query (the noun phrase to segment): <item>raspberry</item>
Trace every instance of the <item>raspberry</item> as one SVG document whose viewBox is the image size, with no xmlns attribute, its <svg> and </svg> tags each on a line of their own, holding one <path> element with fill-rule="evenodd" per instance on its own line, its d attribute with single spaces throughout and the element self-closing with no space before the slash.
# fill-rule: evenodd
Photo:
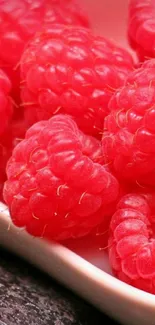
<svg viewBox="0 0 155 325">
<path fill-rule="evenodd" d="M 155 33 L 155 4 L 154 0 L 130 0 L 129 11 L 129 17 L 128 30 L 129 40 L 132 47 L 136 50 L 139 57 L 142 61 L 148 58 L 154 58 L 155 56 L 155 49 L 154 45 Z"/>
<path fill-rule="evenodd" d="M 103 254 L 107 253 L 108 241 L 108 227 L 106 224 L 107 228 L 105 231 L 105 223 L 104 223 L 96 227 L 87 235 L 83 237 L 74 239 L 69 239 L 65 241 L 62 242 L 63 246 L 64 246 L 75 252 L 77 254 L 87 259 L 93 263 L 94 264 L 99 261 L 96 261 L 96 257 L 100 256 L 101 261 L 102 259 L 102 254 Z M 108 218 L 105 219 L 108 221 Z"/>
<path fill-rule="evenodd" d="M 14 94 L 18 99 L 19 93 L 19 71 L 18 67 L 22 53 L 24 49 L 26 43 L 32 38 L 36 31 L 40 30 L 43 24 L 58 23 L 71 24 L 75 24 L 84 26 L 88 26 L 88 22 L 87 19 L 81 11 L 74 0 L 7 0 L 0 0 L 0 65 L 8 74 L 13 82 L 14 90 Z"/>
<path fill-rule="evenodd" d="M 102 130 L 104 118 L 107 114 L 107 106 L 114 90 L 124 83 L 124 78 L 132 68 L 132 57 L 124 50 L 119 48 L 102 37 L 94 37 L 89 30 L 78 27 L 67 27 L 63 25 L 54 25 L 50 29 L 45 29 L 30 42 L 24 53 L 21 61 L 22 83 L 22 90 L 21 95 L 25 112 L 25 116 L 30 125 L 40 120 L 45 120 L 57 113 L 66 113 L 73 116 L 80 129 L 87 134 L 98 136 Z"/>
<path fill-rule="evenodd" d="M 10 122 L 7 128 L 4 133 L 0 136 L 0 199 L 2 202 L 3 198 L 3 194 L 2 196 L 4 182 L 6 181 L 6 171 L 5 173 L 6 165 L 8 160 L 11 156 L 12 152 L 14 148 L 21 140 L 24 136 L 26 131 L 26 127 L 25 122 L 23 119 L 17 119 L 19 120 L 14 120 Z"/>
<path fill-rule="evenodd" d="M 133 286 L 151 293 L 155 293 L 155 234 L 154 229 L 155 215 L 152 215 L 153 211 L 149 207 L 150 197 L 150 193 L 143 195 L 131 193 L 123 197 L 118 204 L 117 209 L 111 220 L 110 228 L 109 249 L 109 257 L 110 263 L 115 274 L 119 279 L 124 281 Z M 148 196 L 149 200 L 147 200 Z"/>
<path fill-rule="evenodd" d="M 4 72 L 4 71 L 0 69 L 0 119 L 1 117 L 0 126 L 0 137 L 6 129 L 10 120 L 12 116 L 13 110 L 12 100 L 11 97 L 9 97 L 11 89 L 11 83 L 8 77 Z"/>
<path fill-rule="evenodd" d="M 87 136 L 81 137 L 81 133 L 74 122 L 70 117 L 63 115 L 56 115 L 49 120 L 38 122 L 29 129 L 26 134 L 25 140 L 20 142 L 15 148 L 12 156 L 7 165 L 7 172 L 8 180 L 5 185 L 4 190 L 4 198 L 9 207 L 11 216 L 14 223 L 19 227 L 24 227 L 31 235 L 47 238 L 51 240 L 64 240 L 73 237 L 78 237 L 86 235 L 96 226 L 104 220 L 108 206 L 112 204 L 117 199 L 119 188 L 118 181 L 107 170 L 104 166 L 99 163 L 101 154 L 101 147 L 100 142 L 95 139 L 91 146 L 91 137 Z M 96 158 L 99 153 L 99 160 Z M 93 153 L 90 149 L 93 148 Z M 96 146 L 94 144 L 95 140 Z"/>
<path fill-rule="evenodd" d="M 129 192 L 129 189 L 122 184 L 120 184 L 119 197 L 118 195 L 117 200 L 107 207 L 103 222 L 96 227 L 86 236 L 81 238 L 71 239 L 64 241 L 62 244 L 86 259 L 91 258 L 91 259 L 94 264 L 94 256 L 96 260 L 96 254 L 100 254 L 100 259 L 102 259 L 102 253 L 104 254 L 107 252 L 109 235 L 109 227 L 112 215 L 113 215 L 116 210 L 116 207 L 118 203 L 122 197 L 123 196 Z M 146 194 L 144 191 L 144 196 L 147 195 L 147 200 L 148 199 L 149 199 L 149 203 L 152 202 L 155 197 L 151 196 L 153 195 L 151 192 L 149 197 L 148 198 L 148 193 Z"/>
<path fill-rule="evenodd" d="M 12 119 L 9 124 L 6 130 L 3 134 L 2 141 L 5 146 L 11 150 L 22 140 L 24 139 L 27 128 L 27 126 L 25 122 L 24 118 L 15 118 L 17 119 Z M 103 160 L 104 159 L 100 160 L 103 161 Z"/>
<path fill-rule="evenodd" d="M 134 183 L 153 185 L 155 185 L 155 175 L 154 171 L 155 165 L 155 90 L 155 59 L 153 59 L 144 63 L 141 68 L 138 69 L 131 73 L 127 79 L 124 87 L 116 91 L 109 104 L 110 113 L 105 120 L 104 130 L 102 142 L 103 150 L 107 162 L 111 164 L 111 167 L 120 179 L 126 179 Z"/>
<path fill-rule="evenodd" d="M 0 201 L 3 201 L 3 187 L 4 183 L 6 180 L 6 174 L 5 170 L 7 162 L 10 157 L 10 150 L 8 150 L 7 145 L 6 147 L 4 143 L 3 142 L 3 137 L 0 137 Z"/>
</svg>

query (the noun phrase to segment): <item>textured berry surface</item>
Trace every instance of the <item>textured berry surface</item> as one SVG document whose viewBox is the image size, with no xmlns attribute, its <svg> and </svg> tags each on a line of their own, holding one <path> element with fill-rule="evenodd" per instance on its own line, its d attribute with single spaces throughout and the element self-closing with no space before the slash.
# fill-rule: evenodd
<svg viewBox="0 0 155 325">
<path fill-rule="evenodd" d="M 17 119 L 12 119 L 8 125 L 7 129 L 6 130 L 4 134 L 3 132 L 3 143 L 7 144 L 5 145 L 7 146 L 11 148 L 11 147 L 15 147 L 18 143 L 19 142 L 24 139 L 27 128 L 27 126 L 25 122 L 24 118 L 15 118 Z"/>
<path fill-rule="evenodd" d="M 0 65 L 9 75 L 13 82 L 14 90 L 18 96 L 19 90 L 19 74 L 18 65 L 20 61 L 21 55 L 26 44 L 32 37 L 36 31 L 40 30 L 43 24 L 55 23 L 74 24 L 85 26 L 88 26 L 88 21 L 82 13 L 74 0 L 7 0 L 0 0 Z"/>
<path fill-rule="evenodd" d="M 5 137 L 5 134 L 0 137 L 0 200 L 3 201 L 3 189 L 4 183 L 6 180 L 6 173 L 5 171 L 7 162 L 11 155 L 10 150 L 10 146 L 9 148 L 7 147 L 3 138 L 4 135 Z"/>
<path fill-rule="evenodd" d="M 11 157 L 14 147 L 24 138 L 26 130 L 26 125 L 24 119 L 19 119 L 15 120 L 11 120 L 9 124 L 5 131 L 0 137 L 0 200 L 3 200 L 3 193 L 2 195 L 4 183 L 6 180 L 6 167 L 8 159 Z"/>
<path fill-rule="evenodd" d="M 144 195 L 136 194 L 132 193 L 125 196 L 121 199 L 117 206 L 117 209 L 111 220 L 110 228 L 109 249 L 109 257 L 110 263 L 115 274 L 119 279 L 124 281 L 133 286 L 151 293 L 155 293 L 155 234 L 154 229 L 155 218 L 154 211 L 150 207 L 150 197 L 154 198 L 154 194 L 149 193 Z"/>
<path fill-rule="evenodd" d="M 0 137 L 4 131 L 5 131 L 12 116 L 13 110 L 13 105 L 12 100 L 10 96 L 11 87 L 11 83 L 8 77 L 4 72 L 4 71 L 0 69 Z"/>
<path fill-rule="evenodd" d="M 9 207 L 12 219 L 15 224 L 20 227 L 25 227 L 28 232 L 35 236 L 44 237 L 50 239 L 60 240 L 72 237 L 80 237 L 90 232 L 92 228 L 96 226 L 104 220 L 108 206 L 117 199 L 119 188 L 117 180 L 108 172 L 104 166 L 99 163 L 101 160 L 101 146 L 99 141 L 89 136 L 83 136 L 72 119 L 69 116 L 57 115 L 47 121 L 42 121 L 35 124 L 27 131 L 25 140 L 20 142 L 15 148 L 12 156 L 7 165 L 7 172 L 8 180 L 5 185 L 4 192 L 4 198 Z"/>
<path fill-rule="evenodd" d="M 155 34 L 155 1 L 153 0 L 130 0 L 129 11 L 129 21 L 128 30 L 129 40 L 131 44 L 132 47 L 136 50 L 140 60 L 144 60 L 150 58 L 154 58 L 155 56 L 155 48 L 154 44 Z"/>
<path fill-rule="evenodd" d="M 116 201 L 111 204 L 107 206 L 106 211 L 104 218 L 104 219 L 101 224 L 100 224 L 91 231 L 87 236 L 80 238 L 69 239 L 69 240 L 63 242 L 63 244 L 81 256 L 85 257 L 87 259 L 88 254 L 91 255 L 95 252 L 98 254 L 98 250 L 103 253 L 107 253 L 109 234 L 109 228 L 112 216 L 115 213 L 117 205 L 120 200 L 125 194 L 129 193 L 131 189 L 130 187 L 120 183 L 119 194 Z M 150 192 L 150 196 L 148 198 L 148 194 L 145 190 L 143 195 L 147 195 L 148 200 L 151 205 L 152 203 L 152 208 L 155 208 L 155 193 Z M 136 188 L 137 192 L 139 189 L 137 186 Z M 153 203 L 154 201 L 154 205 L 153 207 Z"/>
<path fill-rule="evenodd" d="M 102 130 L 104 118 L 108 112 L 107 106 L 114 90 L 123 84 L 126 76 L 132 68 L 132 60 L 130 55 L 124 50 L 119 48 L 102 37 L 94 37 L 89 30 L 78 27 L 68 27 L 61 25 L 53 25 L 53 27 L 44 30 L 30 42 L 23 55 L 21 62 L 21 73 L 22 79 L 21 83 L 22 87 L 21 95 L 27 121 L 31 124 L 39 120 L 44 120 L 49 118 L 56 113 L 66 113 L 72 115 L 79 126 L 85 133 L 98 136 Z"/>
<path fill-rule="evenodd" d="M 106 158 L 106 160 L 119 177 L 130 180 L 134 183 L 155 185 L 155 118 L 155 60 L 153 59 L 149 61 L 146 61 L 140 69 L 138 69 L 131 73 L 127 79 L 125 86 L 117 91 L 113 96 L 109 104 L 110 113 L 105 120 L 104 130 L 102 142 L 103 148 L 103 152 Z"/>
<path fill-rule="evenodd" d="M 107 224 L 106 226 L 105 222 L 97 227 L 94 228 L 89 234 L 85 236 L 80 238 L 70 239 L 67 240 L 62 242 L 63 245 L 73 251 L 77 254 L 87 259 L 96 257 L 96 253 L 102 260 L 103 256 L 100 254 L 107 254 L 108 240 L 109 237 L 108 228 L 110 218 L 105 218 L 106 222 L 107 220 Z"/>
</svg>

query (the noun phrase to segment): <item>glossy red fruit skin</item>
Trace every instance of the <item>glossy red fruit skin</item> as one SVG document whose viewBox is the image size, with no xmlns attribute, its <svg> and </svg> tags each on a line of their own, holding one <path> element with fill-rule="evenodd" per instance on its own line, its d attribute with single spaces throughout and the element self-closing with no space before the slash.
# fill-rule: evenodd
<svg viewBox="0 0 155 325">
<path fill-rule="evenodd" d="M 154 0 L 130 0 L 129 4 L 129 8 L 128 31 L 128 35 L 129 41 L 131 45 L 136 51 L 139 57 L 140 61 L 143 61 L 155 57 L 155 49 L 154 45 L 155 33 L 155 4 Z"/>
<path fill-rule="evenodd" d="M 77 4 L 76 0 L 21 0 L 0 0 L 0 65 L 7 73 L 12 81 L 13 85 L 13 95 L 15 100 L 19 101 L 19 84 L 20 80 L 19 75 L 19 65 L 22 53 L 28 41 L 33 37 L 35 33 L 41 29 L 44 24 L 46 25 L 56 23 L 63 23 L 69 25 L 80 25 L 88 28 L 89 24 L 87 18 L 81 10 Z"/>
<path fill-rule="evenodd" d="M 119 279 L 142 290 L 155 294 L 155 237 L 154 226 L 155 220 L 154 210 L 150 209 L 150 192 L 146 193 L 140 194 L 131 193 L 123 197 L 118 204 L 116 211 L 112 218 L 110 226 L 109 251 L 109 260 L 114 273 Z"/>
<path fill-rule="evenodd" d="M 109 206 L 115 202 L 119 193 L 119 186 L 117 180 L 108 172 L 107 168 L 100 164 L 101 160 L 101 146 L 98 140 L 82 134 L 75 123 L 70 117 L 62 115 L 57 115 L 47 121 L 38 122 L 29 129 L 26 134 L 25 140 L 20 142 L 14 149 L 12 156 L 7 165 L 7 175 L 8 179 L 4 188 L 4 198 L 9 208 L 13 222 L 20 227 L 25 227 L 28 232 L 34 236 L 47 238 L 51 240 L 64 240 L 73 237 L 78 237 L 83 236 L 90 232 L 93 228 L 103 221 Z"/>
<path fill-rule="evenodd" d="M 120 179 L 124 179 L 134 184 L 139 184 L 140 186 L 147 185 L 155 185 L 155 175 L 154 171 L 155 163 L 155 157 L 154 153 L 155 143 L 155 87 L 154 79 L 155 75 L 155 59 L 145 62 L 142 67 L 136 70 L 129 75 L 124 86 L 115 92 L 109 104 L 110 113 L 105 120 L 102 142 L 103 152 L 106 161 L 114 172 Z"/>
<path fill-rule="evenodd" d="M 108 112 L 108 103 L 115 89 L 124 84 L 124 80 L 133 66 L 132 58 L 126 50 L 121 49 L 104 38 L 95 36 L 89 30 L 78 27 L 69 27 L 62 25 L 53 25 L 53 27 L 45 29 L 31 41 L 25 50 L 21 60 L 21 84 L 22 88 L 21 92 L 22 104 L 25 110 L 25 117 L 30 125 L 39 120 L 45 120 L 58 113 L 63 113 L 70 114 L 84 133 L 99 137 L 101 136 L 104 118 Z"/>
</svg>

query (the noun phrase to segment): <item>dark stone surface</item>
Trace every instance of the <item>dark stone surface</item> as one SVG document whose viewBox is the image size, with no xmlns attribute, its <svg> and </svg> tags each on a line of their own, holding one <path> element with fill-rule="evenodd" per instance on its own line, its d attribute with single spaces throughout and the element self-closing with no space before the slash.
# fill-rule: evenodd
<svg viewBox="0 0 155 325">
<path fill-rule="evenodd" d="M 0 250 L 0 325 L 77 325 L 101 325 L 108 323 L 108 318 L 99 312 L 94 308 L 55 282 L 49 277 L 15 256 L 10 254 L 4 250 Z"/>
</svg>

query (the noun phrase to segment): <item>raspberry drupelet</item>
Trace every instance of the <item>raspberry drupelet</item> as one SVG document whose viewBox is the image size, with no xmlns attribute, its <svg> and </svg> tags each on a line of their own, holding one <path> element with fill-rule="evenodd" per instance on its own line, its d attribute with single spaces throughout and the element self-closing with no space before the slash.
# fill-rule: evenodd
<svg viewBox="0 0 155 325">
<path fill-rule="evenodd" d="M 10 79 L 8 77 L 2 69 L 0 69 L 0 138 L 1 136 L 8 126 L 8 122 L 9 123 L 13 113 L 13 102 L 10 96 L 10 94 L 12 86 Z"/>
<path fill-rule="evenodd" d="M 4 182 L 6 179 L 5 167 L 6 167 L 7 160 L 9 157 L 7 148 L 5 144 L 5 137 L 12 117 L 13 111 L 13 104 L 12 100 L 10 96 L 11 87 L 12 87 L 10 79 L 8 77 L 3 70 L 0 69 L 0 199 L 2 199 L 2 189 Z"/>
<path fill-rule="evenodd" d="M 154 201 L 155 194 L 148 193 L 142 194 L 136 194 L 132 193 L 125 196 L 119 202 L 115 213 L 112 218 L 110 226 L 109 251 L 109 257 L 110 263 L 115 275 L 121 280 L 142 290 L 155 294 L 155 214 L 154 203 L 151 203 L 151 197 Z"/>
<path fill-rule="evenodd" d="M 10 158 L 13 150 L 16 145 L 24 138 L 26 130 L 26 125 L 24 119 L 19 119 L 15 120 L 11 120 L 6 129 L 5 132 L 2 133 L 0 137 L 0 200 L 3 201 L 3 189 L 4 183 L 6 180 L 6 167 L 8 159 Z"/>
<path fill-rule="evenodd" d="M 153 0 L 130 0 L 129 7 L 129 13 L 128 32 L 129 40 L 131 45 L 136 51 L 141 61 L 145 60 L 149 58 L 154 58 L 155 56 L 155 1 Z"/>
<path fill-rule="evenodd" d="M 155 81 L 155 59 L 145 62 L 142 67 L 136 70 L 129 75 L 124 86 L 115 92 L 109 104 L 109 108 L 110 112 L 105 121 L 103 136 L 102 141 L 103 153 L 106 158 L 106 162 L 109 163 L 112 169 L 120 179 L 125 179 L 133 183 L 138 183 L 143 186 L 142 184 L 155 185 Z"/>
<path fill-rule="evenodd" d="M 13 94 L 18 100 L 19 94 L 19 65 L 20 59 L 26 44 L 34 35 L 38 31 L 42 28 L 43 24 L 63 23 L 69 25 L 81 25 L 87 27 L 89 24 L 87 19 L 77 4 L 75 0 L 7 0 L 0 0 L 0 66 L 7 72 L 11 79 L 13 83 Z"/>
<path fill-rule="evenodd" d="M 19 227 L 25 227 L 30 234 L 52 240 L 64 240 L 73 237 L 79 237 L 85 235 L 104 220 L 110 205 L 114 204 L 119 194 L 119 186 L 117 181 L 114 176 L 108 172 L 107 168 L 100 164 L 101 158 L 101 145 L 98 140 L 89 136 L 82 136 L 81 132 L 71 117 L 61 115 L 57 115 L 46 121 L 41 121 L 32 126 L 27 132 L 25 140 L 20 142 L 14 149 L 12 156 L 7 165 L 7 174 L 8 180 L 5 185 L 4 190 L 4 198 L 9 208 L 13 222 Z"/>
<path fill-rule="evenodd" d="M 104 38 L 93 35 L 90 30 L 79 27 L 70 27 L 62 25 L 54 25 L 50 28 L 45 29 L 34 38 L 29 44 L 25 50 L 21 60 L 21 87 L 22 85 L 21 96 L 25 112 L 25 117 L 30 125 L 40 120 L 44 120 L 49 118 L 56 113 L 66 113 L 73 116 L 80 129 L 85 133 L 99 137 L 102 131 L 104 118 L 108 112 L 108 103 L 115 89 L 124 84 L 124 80 L 133 66 L 132 58 L 126 50 L 120 48 Z"/>
</svg>

